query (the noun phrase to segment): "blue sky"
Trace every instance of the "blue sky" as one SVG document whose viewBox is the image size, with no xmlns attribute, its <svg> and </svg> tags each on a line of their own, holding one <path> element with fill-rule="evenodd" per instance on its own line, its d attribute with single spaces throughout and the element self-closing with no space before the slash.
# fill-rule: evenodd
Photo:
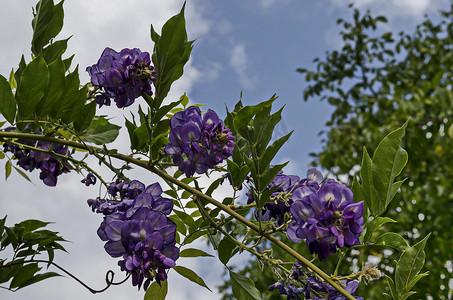
<svg viewBox="0 0 453 300">
<path fill-rule="evenodd" d="M 184 76 L 174 86 L 169 98 L 175 100 L 186 91 L 192 103 L 203 103 L 225 117 L 225 105 L 232 107 L 237 101 L 242 90 L 244 104 L 253 104 L 269 98 L 275 93 L 280 96 L 275 107 L 286 105 L 282 125 L 278 127 L 279 135 L 294 129 L 294 134 L 277 158 L 277 162 L 291 160 L 286 172 L 303 176 L 310 160 L 308 153 L 322 149 L 318 134 L 329 117 L 332 108 L 316 99 L 303 103 L 302 94 L 304 86 L 303 76 L 294 71 L 299 67 L 311 68 L 314 57 L 323 57 L 325 51 L 341 46 L 335 19 L 341 17 L 348 19 L 352 12 L 347 7 L 348 1 L 338 0 L 309 1 L 305 0 L 287 0 L 213 1 L 191 0 L 187 3 L 187 26 L 190 39 L 197 39 L 191 60 L 186 68 Z M 86 205 L 86 199 L 97 196 L 97 188 L 86 188 L 78 182 L 82 179 L 76 174 L 62 175 L 56 188 L 45 187 L 38 179 L 38 174 L 30 174 L 34 184 L 30 184 L 15 173 L 6 181 L 1 182 L 0 216 L 8 214 L 8 225 L 28 217 L 57 222 L 52 227 L 73 243 L 66 245 L 71 255 L 61 254 L 55 260 L 95 287 L 103 287 L 104 274 L 109 269 L 116 270 L 118 278 L 122 278 L 115 260 L 108 256 L 96 234 L 101 217 L 92 213 Z M 65 1 L 65 27 L 59 37 L 64 38 L 72 35 L 67 54 L 77 53 L 74 62 L 80 64 L 82 82 L 89 79 L 83 71 L 85 67 L 94 64 L 106 46 L 116 49 L 137 47 L 144 51 L 153 51 L 148 28 L 152 22 L 158 30 L 168 18 L 178 12 L 184 2 L 179 0 L 157 1 L 138 0 L 128 1 L 113 0 L 79 1 Z M 28 58 L 31 38 L 31 8 L 36 2 L 29 0 L 3 0 L 0 12 L 0 73 L 7 77 L 12 67 L 16 68 L 22 53 Z M 138 292 L 128 283 L 99 295 L 92 295 L 71 279 L 54 278 L 14 293 L 0 289 L 0 299 L 119 299 L 123 297 L 130 299 L 142 299 L 143 292 Z M 396 0 L 382 1 L 362 0 L 355 3 L 362 11 L 371 8 L 373 12 L 388 15 L 389 23 L 384 30 L 412 30 L 415 24 L 420 23 L 425 13 L 434 14 L 440 8 L 447 8 L 448 0 Z M 219 299 L 218 293 L 213 294 L 172 273 L 170 277 L 170 293 L 168 299 Z M 177 262 L 197 270 L 214 291 L 224 267 L 213 258 L 200 260 L 188 259 Z M 114 122 L 122 125 L 122 111 L 102 108 L 98 113 L 116 116 Z M 127 152 L 127 137 L 124 132 L 113 146 Z M 149 184 L 156 180 L 147 173 L 136 171 L 137 178 Z M 0 178 L 4 178 L 4 169 L 0 166 Z M 238 264 L 244 260 L 244 256 L 237 259 Z"/>
</svg>

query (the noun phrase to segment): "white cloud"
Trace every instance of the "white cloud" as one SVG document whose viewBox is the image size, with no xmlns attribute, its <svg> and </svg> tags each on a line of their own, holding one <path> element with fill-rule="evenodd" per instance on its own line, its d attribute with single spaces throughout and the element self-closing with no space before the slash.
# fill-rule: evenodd
<svg viewBox="0 0 453 300">
<path fill-rule="evenodd" d="M 7 182 L 0 182 L 2 193 L 0 204 L 0 212 L 9 216 L 7 222 L 9 226 L 24 219 L 32 218 L 56 222 L 50 229 L 60 231 L 62 236 L 72 242 L 64 245 L 70 254 L 57 253 L 55 261 L 95 289 L 105 287 L 105 272 L 110 269 L 115 271 L 117 281 L 125 277 L 117 265 L 117 259 L 112 259 L 103 249 L 103 242 L 98 238 L 96 231 L 103 217 L 92 213 L 85 200 L 98 196 L 98 188 L 87 188 L 78 182 L 83 178 L 74 172 L 60 176 L 58 186 L 54 188 L 45 187 L 39 179 L 39 172 L 28 173 L 35 184 L 29 184 L 14 171 Z M 144 51 L 152 51 L 153 44 L 150 38 L 150 23 L 154 24 L 156 30 L 160 31 L 165 21 L 181 9 L 183 0 L 133 0 L 128 2 L 117 0 L 65 1 L 65 25 L 58 38 L 65 38 L 72 35 L 67 52 L 68 54 L 77 53 L 72 65 L 80 64 L 81 83 L 89 80 L 84 68 L 95 63 L 106 46 L 119 50 L 126 47 L 137 47 Z M 4 0 L 0 14 L 0 53 L 0 74 L 7 77 L 12 67 L 16 69 L 22 52 L 29 61 L 31 33 L 31 8 L 38 0 Z M 62 277 L 49 279 L 14 293 L 0 289 L 0 299 L 94 299 L 98 300 L 117 299 L 139 299 L 143 297 L 143 291 L 137 292 L 136 288 L 131 286 L 130 280 L 121 286 L 112 287 L 104 293 L 93 295 L 71 279 Z M 219 295 L 208 291 L 172 272 L 168 299 L 182 299 L 189 294 L 198 299 L 218 299 Z M 211 29 L 201 6 L 188 3 L 186 7 L 186 15 L 189 38 L 194 39 L 206 34 Z M 206 273 L 205 279 L 208 285 L 215 291 L 215 286 L 221 282 L 222 265 L 213 257 L 210 262 L 201 264 L 197 259 L 177 261 L 194 269 L 200 274 Z M 200 77 L 200 71 L 189 62 L 186 66 L 184 76 L 175 82 L 169 95 L 168 102 L 177 99 L 185 92 L 189 92 Z M 124 121 L 121 115 L 127 114 L 127 110 L 121 111 L 115 108 L 102 108 L 100 114 L 108 114 L 115 117 L 115 123 L 122 125 Z M 122 131 L 118 140 L 111 146 L 126 152 L 129 139 L 126 132 Z M 150 183 L 157 180 L 154 175 L 142 170 L 133 170 L 133 174 L 140 180 Z M 5 178 L 4 170 L 0 167 L 0 178 Z M 218 68 L 214 68 L 210 76 L 215 77 Z"/>
<path fill-rule="evenodd" d="M 230 54 L 229 64 L 237 75 L 242 87 L 247 88 L 253 88 L 255 83 L 256 78 L 250 76 L 247 71 L 248 58 L 246 52 L 245 45 L 242 43 L 237 43 L 233 48 Z"/>
</svg>

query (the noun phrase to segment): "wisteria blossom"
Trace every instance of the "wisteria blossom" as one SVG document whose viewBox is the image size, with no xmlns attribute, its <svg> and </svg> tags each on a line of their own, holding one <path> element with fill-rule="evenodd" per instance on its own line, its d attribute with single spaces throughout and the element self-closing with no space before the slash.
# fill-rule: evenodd
<svg viewBox="0 0 453 300">
<path fill-rule="evenodd" d="M 96 102 L 101 106 L 105 105 L 109 107 L 113 98 L 118 108 L 123 108 L 131 105 L 143 93 L 152 95 L 151 85 L 156 79 L 154 76 L 156 72 L 151 64 L 150 56 L 148 52 L 143 52 L 137 48 L 130 49 L 126 48 L 119 52 L 107 47 L 103 52 L 97 64 L 86 69 L 91 77 L 91 83 L 100 89 L 100 93 L 95 98 Z"/>
<path fill-rule="evenodd" d="M 122 257 L 118 264 L 122 270 L 132 275 L 132 284 L 140 289 L 143 283 L 143 289 L 147 289 L 152 280 L 156 280 L 159 284 L 167 278 L 166 270 L 174 266 L 179 256 L 179 248 L 175 246 L 176 224 L 167 217 L 173 209 L 173 200 L 161 197 L 162 190 L 159 184 L 155 183 L 146 187 L 142 182 L 135 180 L 130 182 L 111 183 L 108 190 L 109 194 L 118 199 L 89 199 L 88 203 L 93 211 L 104 214 L 104 219 L 97 232 L 99 237 L 106 242 L 104 247 L 107 253 L 113 257 Z"/>
<path fill-rule="evenodd" d="M 359 243 L 358 237 L 363 230 L 363 201 L 356 203 L 353 202 L 353 195 L 351 190 L 343 184 L 341 184 L 332 179 L 327 179 L 320 187 L 317 191 L 308 194 L 294 191 L 293 196 L 293 203 L 290 208 L 290 212 L 293 218 L 293 221 L 287 230 L 287 234 L 291 241 L 298 242 L 305 240 L 311 253 L 317 253 L 320 259 L 324 260 L 328 257 L 330 253 L 336 253 L 337 248 L 350 247 Z"/>
<path fill-rule="evenodd" d="M 223 122 L 213 110 L 209 110 L 202 116 L 199 108 L 195 106 L 191 106 L 185 110 L 177 113 L 171 118 L 170 123 L 171 130 L 169 137 L 170 142 L 166 145 L 165 153 L 173 156 L 173 160 L 174 164 L 179 166 L 179 170 L 183 171 L 187 177 L 193 176 L 195 172 L 199 174 L 203 174 L 232 155 L 233 149 L 235 145 L 233 136 L 230 129 L 226 129 Z"/>
<path fill-rule="evenodd" d="M 48 153 L 26 149 L 6 142 L 4 145 L 4 151 L 13 153 L 13 158 L 17 160 L 17 165 L 26 170 L 31 172 L 36 169 L 40 169 L 40 179 L 48 186 L 56 186 L 58 176 L 64 173 L 67 173 L 71 170 L 67 164 L 67 160 L 63 158 L 59 159 Z M 31 146 L 46 151 L 50 151 L 65 156 L 70 156 L 70 154 L 67 146 L 52 143 L 43 141 L 35 141 L 22 139 L 18 139 L 17 142 L 21 144 Z M 16 127 L 10 127 L 4 131 L 14 131 Z M 36 133 L 41 133 L 43 131 L 39 128 Z"/>
</svg>

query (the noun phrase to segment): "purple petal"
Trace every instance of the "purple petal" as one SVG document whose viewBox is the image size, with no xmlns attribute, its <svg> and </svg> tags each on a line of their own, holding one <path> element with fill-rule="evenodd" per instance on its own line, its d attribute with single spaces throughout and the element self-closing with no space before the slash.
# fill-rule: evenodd
<svg viewBox="0 0 453 300">
<path fill-rule="evenodd" d="M 318 170 L 315 168 L 309 168 L 307 171 L 307 179 L 313 180 L 319 184 L 322 182 L 323 178 L 322 173 Z"/>
</svg>

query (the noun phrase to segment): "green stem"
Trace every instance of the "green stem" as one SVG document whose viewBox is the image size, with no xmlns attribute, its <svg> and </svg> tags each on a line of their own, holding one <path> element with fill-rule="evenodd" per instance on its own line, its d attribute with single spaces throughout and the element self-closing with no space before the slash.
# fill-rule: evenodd
<svg viewBox="0 0 453 300">
<path fill-rule="evenodd" d="M 315 273 L 329 284 L 349 300 L 354 300 L 356 299 L 347 292 L 328 275 L 308 260 L 293 249 L 272 235 L 264 234 L 259 227 L 226 205 L 201 192 L 185 183 L 162 171 L 153 166 L 149 166 L 148 162 L 139 160 L 127 155 L 116 153 L 111 153 L 110 156 L 138 166 L 148 170 L 189 192 L 195 196 L 208 202 L 221 209 L 233 217 L 246 226 L 258 233 L 265 236 L 269 240 L 277 246 L 301 262 L 301 264 Z M 65 145 L 80 149 L 82 149 L 101 153 L 106 152 L 102 149 L 97 147 L 85 145 L 77 142 L 58 139 L 51 137 L 27 133 L 5 132 L 0 132 L 0 137 L 7 138 L 19 138 L 35 140 L 41 140 L 53 143 Z"/>
<path fill-rule="evenodd" d="M 236 205 L 227 205 L 233 210 L 242 210 L 252 208 L 256 206 L 256 202 L 253 202 L 253 203 L 246 205 L 234 206 Z"/>
<path fill-rule="evenodd" d="M 348 250 L 344 252 L 342 251 L 339 259 L 334 272 L 333 277 L 337 277 L 339 268 L 342 261 L 349 249 Z"/>
<path fill-rule="evenodd" d="M 70 161 L 76 165 L 80 165 L 83 168 L 94 174 L 102 183 L 107 189 L 108 185 L 96 171 L 87 165 L 84 161 L 80 161 L 70 156 L 59 154 L 51 150 L 47 150 L 27 145 L 15 142 L 16 141 L 8 141 L 9 144 L 15 145 L 22 148 L 38 152 L 46 153 L 58 158 L 63 159 L 69 160 Z"/>
<path fill-rule="evenodd" d="M 259 259 L 261 259 L 262 255 L 255 250 L 251 248 L 246 246 L 228 233 L 220 226 L 216 223 L 206 211 L 202 204 L 196 196 L 194 200 L 196 204 L 203 216 L 205 218 L 210 222 L 211 226 L 212 226 L 219 231 L 226 237 L 232 241 L 234 243 L 240 247 L 240 249 L 243 249 L 249 252 L 254 255 Z"/>
</svg>

